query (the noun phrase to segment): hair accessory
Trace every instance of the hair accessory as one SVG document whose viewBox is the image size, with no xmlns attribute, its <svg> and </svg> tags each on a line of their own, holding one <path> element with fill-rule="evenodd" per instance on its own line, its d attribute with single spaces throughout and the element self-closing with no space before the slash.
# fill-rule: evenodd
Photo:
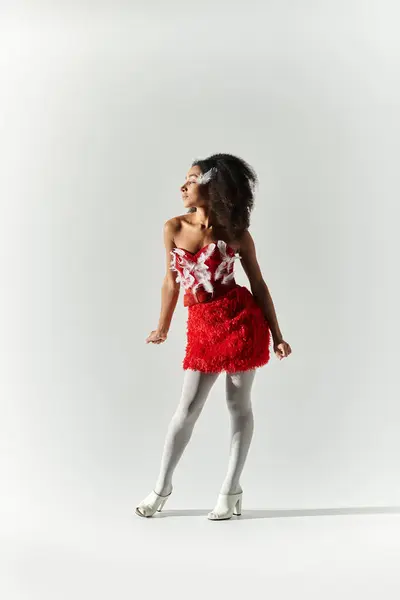
<svg viewBox="0 0 400 600">
<path fill-rule="evenodd" d="M 205 184 L 209 183 L 210 180 L 213 179 L 217 171 L 217 167 L 213 167 L 210 169 L 205 173 L 198 176 L 197 181 L 198 184 Z"/>
</svg>

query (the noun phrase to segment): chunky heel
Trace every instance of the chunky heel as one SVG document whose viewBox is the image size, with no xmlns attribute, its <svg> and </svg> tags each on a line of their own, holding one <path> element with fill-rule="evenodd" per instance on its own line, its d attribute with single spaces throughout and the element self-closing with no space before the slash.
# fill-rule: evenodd
<svg viewBox="0 0 400 600">
<path fill-rule="evenodd" d="M 136 507 L 135 512 L 138 516 L 145 517 L 149 517 L 153 516 L 157 512 L 161 512 L 162 508 L 163 508 L 165 503 L 171 494 L 173 490 L 166 496 L 162 496 L 158 494 L 153 490 L 140 504 Z"/>
<path fill-rule="evenodd" d="M 207 518 L 211 520 L 223 520 L 230 519 L 233 515 L 237 516 L 241 515 L 242 503 L 242 492 L 234 494 L 219 494 L 216 507 L 209 514 L 208 512 Z"/>
<path fill-rule="evenodd" d="M 239 516 L 241 515 L 242 503 L 242 495 L 241 495 L 236 504 L 235 507 L 233 514 L 237 516 Z"/>
<path fill-rule="evenodd" d="M 161 512 L 168 497 L 168 495 L 162 502 L 160 506 L 157 510 L 159 512 Z"/>
</svg>

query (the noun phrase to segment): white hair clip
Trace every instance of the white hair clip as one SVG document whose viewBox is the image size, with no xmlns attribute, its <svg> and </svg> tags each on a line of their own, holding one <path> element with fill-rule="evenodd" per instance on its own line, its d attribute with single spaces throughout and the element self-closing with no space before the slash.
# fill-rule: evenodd
<svg viewBox="0 0 400 600">
<path fill-rule="evenodd" d="M 213 178 L 217 171 L 217 167 L 213 167 L 210 169 L 205 173 L 198 176 L 197 181 L 198 184 L 207 184 Z"/>
</svg>

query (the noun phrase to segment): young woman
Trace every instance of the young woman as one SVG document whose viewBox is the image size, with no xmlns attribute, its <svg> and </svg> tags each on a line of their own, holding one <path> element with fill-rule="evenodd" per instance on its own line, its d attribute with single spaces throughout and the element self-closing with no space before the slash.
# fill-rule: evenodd
<svg viewBox="0 0 400 600">
<path fill-rule="evenodd" d="M 164 223 L 164 241 L 166 249 L 166 273 L 162 287 L 162 307 L 157 329 L 151 332 L 146 343 L 160 344 L 166 340 L 180 290 L 184 289 L 183 303 L 188 309 L 186 352 L 183 361 L 184 378 L 180 400 L 167 432 L 159 475 L 153 490 L 136 508 L 136 515 L 148 517 L 161 510 L 172 491 L 172 477 L 211 389 L 220 372 L 226 372 L 226 399 L 231 418 L 232 434 L 228 469 L 214 508 L 207 516 L 211 520 L 228 519 L 241 513 L 242 489 L 239 481 L 248 452 L 253 432 L 253 415 L 251 401 L 251 390 L 256 370 L 269 361 L 271 336 L 275 354 L 280 360 L 292 353 L 289 344 L 283 340 L 270 294 L 259 267 L 252 237 L 249 231 L 249 218 L 254 202 L 254 189 L 258 179 L 254 171 L 244 160 L 229 154 L 215 154 L 203 160 L 194 161 L 181 188 L 183 203 L 188 212 Z M 251 290 L 236 283 L 234 277 L 234 260 L 239 258 L 250 283 Z"/>
</svg>

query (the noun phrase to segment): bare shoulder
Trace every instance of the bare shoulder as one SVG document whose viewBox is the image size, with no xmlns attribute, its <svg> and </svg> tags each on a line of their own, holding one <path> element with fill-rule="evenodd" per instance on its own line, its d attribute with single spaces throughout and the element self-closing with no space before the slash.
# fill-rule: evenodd
<svg viewBox="0 0 400 600">
<path fill-rule="evenodd" d="M 252 291 L 258 289 L 260 285 L 264 285 L 265 283 L 258 260 L 254 241 L 252 236 L 248 230 L 245 230 L 240 237 L 241 246 L 240 247 L 241 263 L 250 283 Z"/>
<path fill-rule="evenodd" d="M 238 239 L 238 243 L 240 251 L 244 254 L 248 254 L 256 252 L 255 251 L 255 246 L 253 238 L 249 230 L 247 228 L 241 235 Z"/>
<path fill-rule="evenodd" d="M 173 233 L 178 230 L 180 225 L 179 218 L 180 217 L 172 217 L 164 222 L 164 227 L 163 225 L 164 232 Z"/>
<path fill-rule="evenodd" d="M 165 245 L 169 246 L 174 246 L 176 235 L 181 231 L 183 221 L 186 215 L 177 215 L 179 216 L 172 217 L 165 221 L 163 227 Z"/>
</svg>

